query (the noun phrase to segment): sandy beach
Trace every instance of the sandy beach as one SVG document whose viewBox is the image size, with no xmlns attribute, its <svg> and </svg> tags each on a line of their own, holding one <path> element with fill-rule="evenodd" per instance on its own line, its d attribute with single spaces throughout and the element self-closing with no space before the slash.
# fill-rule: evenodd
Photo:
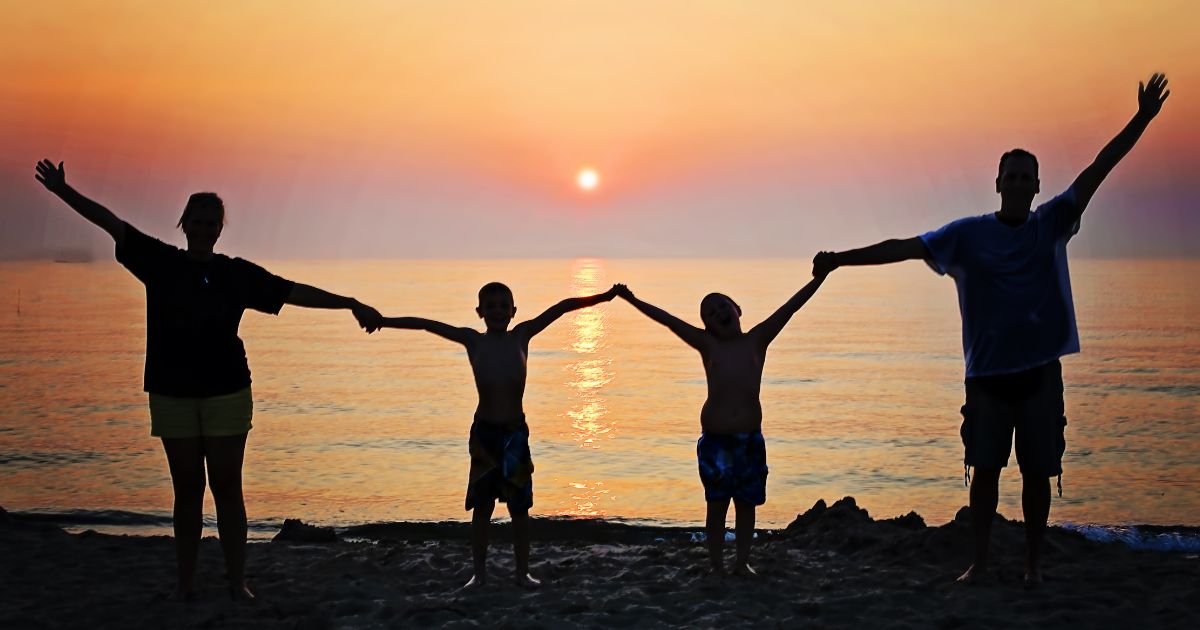
<svg viewBox="0 0 1200 630">
<path fill-rule="evenodd" d="M 462 523 L 393 523 L 333 530 L 286 526 L 273 542 L 250 545 L 247 571 L 260 599 L 252 604 L 232 602 L 224 592 L 219 541 L 205 538 L 201 551 L 198 602 L 180 603 L 168 599 L 174 572 L 173 544 L 167 536 L 112 536 L 88 531 L 76 534 L 19 515 L 0 513 L 0 627 L 9 628 L 273 628 L 510 627 L 715 627 L 719 626 L 820 627 L 1200 627 L 1200 559 L 1194 554 L 1133 550 L 1121 544 L 1092 542 L 1071 531 L 1053 527 L 1047 539 L 1045 585 L 1033 591 L 1021 586 L 1021 524 L 1005 520 L 996 527 L 997 562 L 986 585 L 962 586 L 952 580 L 965 565 L 970 544 L 963 512 L 951 523 L 931 528 L 917 515 L 875 521 L 848 497 L 828 507 L 821 501 L 783 530 L 759 532 L 754 555 L 760 578 L 715 580 L 706 574 L 704 545 L 691 540 L 692 529 L 645 527 L 584 520 L 535 519 L 533 571 L 546 583 L 539 591 L 525 591 L 507 583 L 513 567 L 504 525 L 495 528 L 491 583 L 480 592 L 457 592 L 469 576 L 468 527 Z"/>
</svg>

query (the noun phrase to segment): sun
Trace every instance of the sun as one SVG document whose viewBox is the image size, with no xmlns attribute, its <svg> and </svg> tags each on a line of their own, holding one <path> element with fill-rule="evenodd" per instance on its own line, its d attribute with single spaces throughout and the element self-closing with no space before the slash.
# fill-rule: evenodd
<svg viewBox="0 0 1200 630">
<path fill-rule="evenodd" d="M 583 168 L 577 175 L 576 181 L 578 186 L 585 191 L 590 191 L 595 189 L 599 183 L 599 175 L 593 168 Z"/>
</svg>

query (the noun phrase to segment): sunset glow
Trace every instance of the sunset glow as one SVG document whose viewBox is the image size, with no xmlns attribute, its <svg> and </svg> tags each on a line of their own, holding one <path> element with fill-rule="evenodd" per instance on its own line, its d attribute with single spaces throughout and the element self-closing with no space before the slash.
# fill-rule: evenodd
<svg viewBox="0 0 1200 630">
<path fill-rule="evenodd" d="M 172 228 L 183 200 L 196 190 L 216 190 L 226 199 L 231 221 L 222 243 L 246 255 L 300 257 L 658 255 L 802 255 L 814 249 L 921 231 L 994 204 L 994 161 L 1008 148 L 1024 146 L 1040 157 L 1044 195 L 1059 193 L 1135 111 L 1137 83 L 1158 70 L 1169 74 L 1175 94 L 1148 135 L 1115 174 L 1100 203 L 1111 204 L 1073 244 L 1078 254 L 1200 255 L 1200 217 L 1187 211 L 1200 196 L 1200 99 L 1192 98 L 1200 73 L 1189 25 L 1200 23 L 1200 3 L 1096 1 L 1081 21 L 1076 3 L 934 1 L 827 4 L 789 1 L 719 2 L 361 2 L 352 11 L 333 3 L 160 3 L 119 0 L 110 3 L 17 3 L 5 8 L 6 36 L 0 44 L 0 137 L 4 254 L 92 244 L 99 256 L 104 242 L 54 209 L 31 177 L 40 158 L 65 161 L 71 180 L 160 237 Z M 593 224 L 579 225 L 564 208 L 587 201 Z M 847 224 L 865 231 L 839 242 Z M 498 240 L 495 231 L 519 225 L 525 227 Z M 606 174 L 620 169 L 620 187 Z M 1137 213 L 1115 212 L 1136 202 Z"/>
</svg>

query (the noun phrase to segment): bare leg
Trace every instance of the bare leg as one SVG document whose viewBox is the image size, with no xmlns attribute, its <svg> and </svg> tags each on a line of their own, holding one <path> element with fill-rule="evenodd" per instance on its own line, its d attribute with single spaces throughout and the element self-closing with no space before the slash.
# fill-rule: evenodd
<svg viewBox="0 0 1200 630">
<path fill-rule="evenodd" d="M 983 576 L 988 564 L 991 526 L 994 520 L 998 501 L 999 481 L 1001 468 L 990 469 L 976 467 L 970 490 L 970 503 L 971 523 L 974 541 L 974 559 L 972 564 L 957 580 L 961 582 L 970 582 Z"/>
<path fill-rule="evenodd" d="M 533 577 L 529 572 L 530 537 L 529 530 L 529 515 L 527 509 L 514 509 L 510 506 L 509 511 L 512 519 L 514 540 L 514 553 L 516 568 L 514 579 L 517 585 L 529 588 L 538 588 L 542 583 Z"/>
<path fill-rule="evenodd" d="M 225 556 L 226 571 L 231 595 L 236 599 L 254 600 L 254 596 L 245 583 L 245 556 L 247 533 L 247 520 L 242 489 L 242 468 L 247 434 L 203 438 L 206 452 L 210 487 L 213 493 L 217 514 L 219 539 Z"/>
<path fill-rule="evenodd" d="M 190 600 L 194 598 L 194 577 L 202 528 L 203 499 L 205 488 L 204 453 L 202 441 L 198 438 L 161 438 L 167 456 L 174 492 L 173 515 L 173 525 L 177 559 L 177 584 L 174 596 L 179 599 Z"/>
<path fill-rule="evenodd" d="M 1050 480 L 1037 477 L 1023 476 L 1022 506 L 1025 521 L 1026 553 L 1025 583 L 1029 586 L 1035 586 L 1043 581 L 1040 566 L 1040 555 L 1046 529 L 1051 500 Z"/>
<path fill-rule="evenodd" d="M 720 499 L 707 502 L 706 535 L 709 550 L 710 562 L 714 575 L 723 576 L 724 572 L 723 558 L 725 526 L 730 499 Z"/>
<path fill-rule="evenodd" d="M 755 529 L 755 512 L 756 508 L 755 504 L 734 500 L 736 527 L 736 559 L 735 574 L 748 577 L 756 576 L 757 572 L 749 565 L 750 552 Z"/>
<path fill-rule="evenodd" d="M 488 536 L 491 518 L 495 507 L 494 501 L 490 501 L 485 504 L 477 504 L 473 509 L 472 524 L 473 576 L 462 588 L 470 588 L 482 586 L 486 583 L 487 569 Z"/>
</svg>

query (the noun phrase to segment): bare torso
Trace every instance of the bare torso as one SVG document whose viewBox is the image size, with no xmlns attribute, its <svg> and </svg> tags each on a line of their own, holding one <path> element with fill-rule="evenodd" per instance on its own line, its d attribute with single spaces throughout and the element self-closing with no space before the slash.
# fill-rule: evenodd
<svg viewBox="0 0 1200 630">
<path fill-rule="evenodd" d="M 523 416 L 523 396 L 526 380 L 528 341 L 514 329 L 501 334 L 479 334 L 467 348 L 479 399 L 476 411 L 476 418 L 489 424 L 506 425 L 518 423 Z"/>
<path fill-rule="evenodd" d="M 702 430 L 707 433 L 739 433 L 761 431 L 762 413 L 759 395 L 765 354 L 751 334 L 740 334 L 728 340 L 710 336 L 710 342 L 702 353 L 708 388 L 708 395 L 701 413 Z"/>
</svg>

